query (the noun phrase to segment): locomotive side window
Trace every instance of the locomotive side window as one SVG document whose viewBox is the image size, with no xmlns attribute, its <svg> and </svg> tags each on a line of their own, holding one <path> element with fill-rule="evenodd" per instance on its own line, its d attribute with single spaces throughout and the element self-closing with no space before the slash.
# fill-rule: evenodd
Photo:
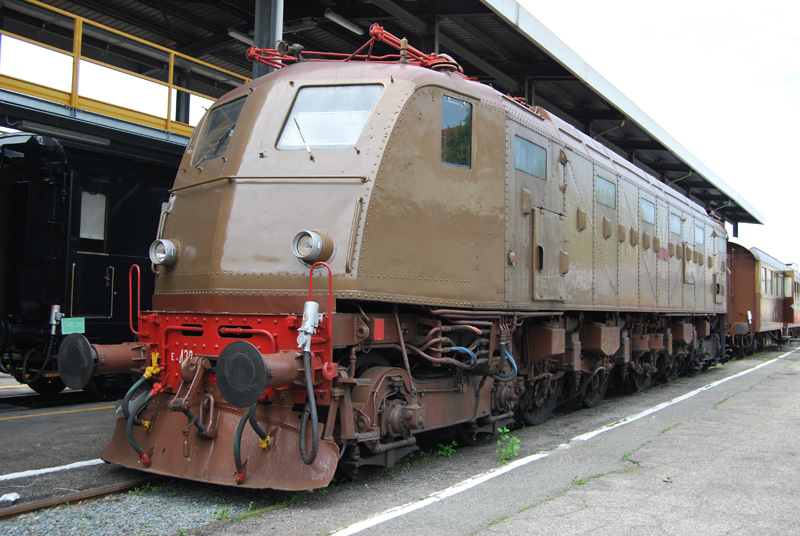
<svg viewBox="0 0 800 536">
<path fill-rule="evenodd" d="M 80 250 L 87 252 L 105 252 L 106 212 L 107 214 L 107 195 L 98 191 L 84 190 L 81 193 L 80 226 L 79 230 L 80 246 Z"/>
<path fill-rule="evenodd" d="M 198 145 L 195 154 L 194 165 L 223 156 L 226 152 L 236 124 L 244 103 L 244 98 L 240 98 L 212 109 L 209 113 L 201 140 Z"/>
<path fill-rule="evenodd" d="M 641 218 L 645 223 L 655 224 L 655 204 L 645 199 L 641 199 L 640 206 L 640 212 Z"/>
<path fill-rule="evenodd" d="M 699 226 L 695 226 L 695 244 L 698 245 L 703 245 L 704 243 L 704 232 L 703 228 Z"/>
<path fill-rule="evenodd" d="M 598 202 L 611 208 L 616 208 L 616 185 L 613 183 L 601 177 L 597 176 L 596 179 L 596 197 Z"/>
<path fill-rule="evenodd" d="M 320 150 L 351 149 L 355 147 L 382 90 L 381 84 L 364 85 L 305 87 L 299 91 L 277 144 L 278 150 Z"/>
<path fill-rule="evenodd" d="M 679 215 L 670 213 L 670 232 L 674 234 L 681 235 L 682 229 L 681 230 L 682 224 L 681 218 Z"/>
<path fill-rule="evenodd" d="M 471 167 L 472 110 L 472 104 L 447 96 L 443 96 L 442 101 L 441 132 L 441 140 L 442 162 L 450 165 L 467 168 Z"/>
<path fill-rule="evenodd" d="M 515 168 L 529 174 L 546 181 L 547 157 L 546 149 L 523 138 L 515 136 L 514 158 L 515 162 Z"/>
</svg>

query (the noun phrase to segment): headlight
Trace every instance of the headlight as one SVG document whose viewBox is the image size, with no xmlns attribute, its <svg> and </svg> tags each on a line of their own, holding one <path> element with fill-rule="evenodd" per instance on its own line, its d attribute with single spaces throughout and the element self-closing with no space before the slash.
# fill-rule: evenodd
<svg viewBox="0 0 800 536">
<path fill-rule="evenodd" d="M 319 261 L 324 261 L 331 257 L 333 250 L 333 242 L 328 236 L 315 231 L 304 230 L 298 233 L 294 238 L 292 244 L 292 251 L 297 258 L 307 263 L 313 263 Z"/>
<path fill-rule="evenodd" d="M 177 249 L 176 245 L 173 241 L 166 239 L 157 239 L 151 245 L 149 251 L 150 260 L 156 265 L 171 266 L 177 261 Z"/>
</svg>

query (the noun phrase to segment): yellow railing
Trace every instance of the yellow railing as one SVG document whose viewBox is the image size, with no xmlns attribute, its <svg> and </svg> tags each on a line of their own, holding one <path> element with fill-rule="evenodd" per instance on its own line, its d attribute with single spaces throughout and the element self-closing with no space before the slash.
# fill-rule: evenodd
<svg viewBox="0 0 800 536">
<path fill-rule="evenodd" d="M 49 52 L 56 61 L 61 61 L 51 53 L 58 53 L 66 60 L 71 58 L 71 80 L 67 87 L 58 88 L 56 83 L 29 80 L 36 77 L 18 73 L 13 76 L 0 71 L 0 88 L 62 104 L 77 109 L 93 112 L 187 136 L 191 134 L 193 127 L 189 122 L 174 120 L 178 92 L 185 93 L 188 99 L 195 97 L 207 103 L 213 102 L 218 96 L 196 91 L 175 82 L 176 62 L 194 72 L 204 73 L 209 78 L 219 80 L 231 86 L 248 82 L 248 78 L 106 26 L 47 5 L 35 0 L 22 0 L 26 4 L 53 13 L 61 22 L 72 21 L 72 51 L 56 47 L 35 39 L 0 29 L 0 34 L 40 48 Z M 141 53 L 156 58 L 164 58 L 168 71 L 166 81 L 145 74 L 137 73 L 83 54 L 84 37 L 86 33 L 116 38 L 114 43 L 108 43 L 107 48 L 123 43 L 129 47 L 139 48 Z M 115 85 L 111 81 L 86 80 L 81 77 L 82 66 L 84 71 L 100 71 L 99 76 L 107 72 L 109 77 L 130 77 L 131 85 L 151 84 L 156 93 L 162 91 L 166 93 L 166 103 L 150 103 L 148 112 L 135 109 L 134 104 L 147 98 L 141 94 L 123 98 L 129 106 L 107 101 L 103 98 L 87 96 L 86 93 L 98 92 L 91 85 L 104 86 Z M 48 72 L 49 65 L 35 65 L 30 65 L 30 72 L 39 71 L 39 77 Z M 105 87 L 101 89 L 121 92 L 126 88 L 114 87 Z M 161 108 L 163 104 L 163 110 L 152 113 L 152 107 Z"/>
</svg>

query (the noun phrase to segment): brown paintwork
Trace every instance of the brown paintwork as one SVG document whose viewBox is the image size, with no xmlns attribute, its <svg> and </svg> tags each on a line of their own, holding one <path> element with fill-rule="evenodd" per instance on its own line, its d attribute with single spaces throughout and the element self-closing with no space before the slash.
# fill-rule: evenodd
<svg viewBox="0 0 800 536">
<path fill-rule="evenodd" d="M 414 448 L 416 433 L 455 426 L 469 439 L 479 432 L 492 433 L 512 421 L 520 403 L 540 404 L 548 391 L 594 405 L 613 375 L 624 381 L 632 371 L 642 373 L 644 356 L 673 352 L 673 332 L 677 356 L 696 367 L 723 359 L 717 348 L 726 305 L 715 284 L 725 273 L 725 227 L 696 204 L 680 196 L 597 142 L 541 108 L 529 109 L 477 82 L 411 65 L 304 62 L 264 76 L 223 97 L 215 107 L 241 97 L 246 100 L 225 155 L 193 166 L 194 150 L 205 129 L 204 121 L 196 129 L 178 173 L 161 237 L 178 244 L 178 260 L 172 268 L 158 267 L 153 323 L 176 316 L 238 314 L 243 325 L 254 326 L 266 315 L 286 329 L 262 352 L 268 367 L 278 348 L 287 352 L 307 298 L 309 266 L 292 255 L 291 241 L 300 230 L 314 230 L 331 238 L 334 304 L 329 338 L 314 342 L 330 353 L 325 389 L 315 375 L 316 395 L 323 405 L 319 459 L 309 466 L 299 460 L 299 408 L 306 400 L 299 359 L 288 363 L 283 377 L 288 384 L 266 392 L 257 406 L 257 421 L 276 441 L 265 453 L 248 424 L 242 444 L 247 486 L 303 490 L 327 485 L 342 453 L 342 465 L 355 470 L 363 464 L 389 465 Z M 233 485 L 233 434 L 243 412 L 225 403 L 216 388 L 213 362 L 232 337 L 200 347 L 211 369 L 191 377 L 191 387 L 157 395 L 141 417 L 154 421 L 150 433 L 136 429 L 133 436 L 152 459 L 152 472 Z M 296 95 L 305 86 L 380 84 L 383 90 L 355 148 L 333 150 L 278 150 L 275 145 Z M 469 169 L 442 163 L 441 101 L 444 95 L 472 104 L 472 149 Z M 181 402 L 197 409 L 202 392 L 215 397 L 214 433 L 196 434 L 183 413 L 172 411 L 166 402 L 183 391 Z M 539 178 L 515 168 L 516 135 L 546 149 L 546 177 Z M 120 420 L 103 459 L 141 468 Z M 169 356 L 190 345 L 177 325 L 162 340 L 149 341 L 154 352 L 169 343 Z M 314 278 L 314 297 L 326 314 L 326 274 Z M 597 183 L 606 180 L 616 189 L 610 200 L 598 201 Z M 681 233 L 670 233 L 670 213 L 681 217 Z M 655 206 L 653 222 L 643 218 L 642 201 Z M 522 396 L 545 384 L 537 399 Z M 699 325 L 706 340 L 699 342 L 694 326 Z M 520 371 L 514 378 L 512 358 Z"/>
</svg>

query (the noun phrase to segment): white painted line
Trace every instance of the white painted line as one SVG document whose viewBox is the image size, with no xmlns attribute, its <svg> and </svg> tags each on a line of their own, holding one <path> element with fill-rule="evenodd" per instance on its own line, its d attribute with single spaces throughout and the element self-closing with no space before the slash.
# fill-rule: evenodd
<svg viewBox="0 0 800 536">
<path fill-rule="evenodd" d="M 341 530 L 332 533 L 332 536 L 349 536 L 436 503 L 444 499 L 461 493 L 511 471 L 547 457 L 555 452 L 571 448 L 576 441 L 587 441 L 605 432 L 635 421 L 664 409 L 731 380 L 748 374 L 784 358 L 796 351 L 792 350 L 775 358 L 733 375 L 716 381 L 664 403 L 660 404 L 633 416 L 627 417 L 613 424 L 604 426 L 593 431 L 575 437 L 551 450 L 537 453 L 515 461 L 503 466 L 478 475 L 473 476 L 455 485 L 434 493 L 420 500 L 393 508 L 362 521 L 353 524 Z"/>
<path fill-rule="evenodd" d="M 61 466 L 41 469 L 37 470 L 31 470 L 8 474 L 4 475 L 0 475 L 0 481 L 7 481 L 16 479 L 29 477 L 68 470 L 86 467 L 97 465 L 105 463 L 102 459 L 95 459 L 73 463 Z"/>
</svg>

